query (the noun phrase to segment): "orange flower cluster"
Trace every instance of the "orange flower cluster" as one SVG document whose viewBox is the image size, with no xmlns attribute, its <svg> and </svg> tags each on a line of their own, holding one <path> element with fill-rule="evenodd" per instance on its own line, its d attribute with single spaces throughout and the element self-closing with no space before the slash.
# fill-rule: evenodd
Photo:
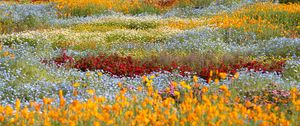
<svg viewBox="0 0 300 126">
<path fill-rule="evenodd" d="M 209 24 L 213 24 L 218 27 L 225 28 L 225 29 L 232 28 L 242 29 L 248 32 L 254 32 L 258 34 L 267 33 L 271 35 L 275 35 L 291 37 L 296 37 L 300 35 L 297 32 L 297 24 L 295 25 L 296 18 L 300 11 L 300 3 L 288 4 L 284 4 L 262 3 L 258 3 L 250 6 L 246 6 L 231 13 L 226 13 L 218 15 L 209 20 Z"/>
<path fill-rule="evenodd" d="M 60 103 L 56 106 L 53 106 L 53 99 L 44 98 L 43 105 L 31 102 L 29 106 L 22 108 L 19 100 L 17 100 L 14 107 L 6 106 L 0 106 L 0 125 L 69 125 L 73 126 L 78 125 L 93 125 L 97 126 L 102 125 L 260 125 L 264 126 L 271 125 L 295 125 L 299 124 L 300 115 L 296 114 L 300 111 L 300 92 L 294 87 L 290 92 L 291 96 L 289 100 L 289 105 L 288 109 L 291 113 L 274 104 L 258 105 L 253 102 L 248 101 L 244 102 L 240 102 L 238 98 L 231 97 L 231 93 L 225 85 L 219 86 L 219 93 L 209 93 L 208 88 L 204 86 L 199 86 L 200 91 L 200 96 L 195 96 L 192 88 L 185 88 L 189 90 L 183 94 L 179 92 L 173 93 L 177 96 L 183 97 L 184 100 L 179 103 L 173 98 L 162 99 L 158 91 L 154 91 L 151 85 L 147 87 L 140 87 L 139 93 L 145 90 L 149 94 L 143 98 L 133 94 L 130 99 L 124 95 L 129 89 L 124 88 L 119 82 L 120 89 L 122 88 L 121 92 L 116 97 L 114 102 L 107 100 L 102 97 L 94 97 L 85 102 L 81 102 L 75 99 L 71 104 L 66 104 L 61 90 L 59 94 Z M 184 81 L 180 85 L 176 84 L 172 86 L 187 85 Z M 151 80 L 145 77 L 143 80 L 147 82 Z M 194 81 L 198 78 L 194 77 Z"/>
</svg>

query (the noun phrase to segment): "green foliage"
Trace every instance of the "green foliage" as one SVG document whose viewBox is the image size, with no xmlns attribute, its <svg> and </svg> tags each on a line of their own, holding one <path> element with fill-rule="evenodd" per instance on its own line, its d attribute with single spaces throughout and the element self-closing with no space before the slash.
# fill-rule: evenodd
<svg viewBox="0 0 300 126">
<path fill-rule="evenodd" d="M 241 45 L 248 43 L 255 43 L 256 41 L 256 37 L 255 39 L 254 33 L 246 32 L 244 30 L 240 29 L 233 28 L 225 29 L 221 29 L 221 28 L 217 31 L 220 32 L 216 38 L 220 38 L 226 43 L 235 43 Z"/>
<path fill-rule="evenodd" d="M 72 8 L 71 11 L 71 15 L 74 16 L 85 16 L 94 14 L 98 14 L 105 13 L 106 10 L 107 9 L 100 6 L 98 6 L 91 4 L 89 4 L 89 5 L 82 8 Z"/>
<path fill-rule="evenodd" d="M 300 61 L 291 61 L 287 62 L 287 63 L 284 70 L 283 75 L 284 77 L 290 79 L 294 80 L 298 82 L 300 82 Z"/>
<path fill-rule="evenodd" d="M 135 15 L 143 13 L 152 14 L 159 14 L 166 11 L 162 10 L 161 10 L 153 6 L 146 4 L 142 4 L 140 8 L 131 8 L 129 9 L 129 13 Z"/>
<path fill-rule="evenodd" d="M 205 7 L 210 5 L 214 0 L 193 0 L 191 1 L 193 5 L 193 6 L 198 7 Z"/>
<path fill-rule="evenodd" d="M 279 0 L 280 3 L 294 3 L 299 2 L 299 0 Z"/>
<path fill-rule="evenodd" d="M 83 7 L 77 8 L 79 7 L 67 8 L 61 9 L 60 13 L 61 17 L 78 16 L 88 16 L 92 15 L 105 14 L 109 10 L 107 7 L 103 6 L 101 6 L 93 4 L 89 4 L 89 5 Z M 144 3 L 139 6 L 141 7 L 136 7 L 128 8 L 128 12 L 124 12 L 124 13 L 128 13 L 133 15 L 142 14 L 140 13 L 155 14 L 160 14 L 167 11 L 164 9 L 160 9 L 152 5 L 146 4 Z M 111 9 L 111 10 L 116 11 L 115 9 Z"/>
<path fill-rule="evenodd" d="M 30 15 L 23 19 L 24 20 L 16 21 L 12 20 L 12 18 L 8 18 L 2 19 L 0 17 L 0 33 L 5 34 L 14 32 L 18 32 L 26 30 L 34 30 L 40 28 L 47 28 L 49 26 L 46 22 L 41 20 L 36 17 Z"/>
<path fill-rule="evenodd" d="M 117 29 L 130 29 L 137 30 L 139 29 L 144 30 L 157 28 L 159 25 L 159 23 L 155 21 L 150 20 L 150 21 L 143 20 L 129 19 L 123 19 L 125 20 L 119 19 L 109 19 L 103 22 L 87 24 L 81 24 L 73 26 L 70 28 L 73 30 L 81 32 L 81 31 L 96 32 L 104 32 L 111 31 Z"/>
<path fill-rule="evenodd" d="M 282 104 L 282 101 L 286 100 L 288 98 L 289 90 L 292 88 L 291 85 L 286 85 L 275 83 L 279 80 L 276 80 L 280 77 L 274 74 L 272 76 L 271 74 L 267 75 L 254 73 L 247 73 L 247 75 L 245 76 L 240 77 L 231 84 L 230 84 L 229 88 L 231 91 L 231 95 L 235 97 L 243 98 L 243 101 L 247 101 L 256 102 L 255 100 L 256 98 L 260 98 L 262 100 L 257 101 L 259 105 L 260 104 L 270 103 L 274 103 L 278 105 Z M 273 92 L 282 92 L 278 94 L 277 94 Z"/>
<path fill-rule="evenodd" d="M 269 9 L 266 11 L 259 11 L 255 8 L 249 8 L 250 11 L 245 11 L 247 12 L 243 13 L 240 14 L 240 18 L 244 17 L 245 16 L 249 17 L 250 19 L 261 20 L 265 20 L 267 21 L 274 26 L 275 26 L 280 28 L 272 29 L 268 27 L 267 27 L 263 29 L 265 31 L 261 32 L 256 32 L 257 36 L 258 39 L 262 40 L 269 39 L 272 37 L 295 36 L 299 36 L 300 30 L 300 29 L 296 29 L 298 25 L 299 27 L 300 13 L 293 13 L 285 11 L 281 11 Z M 265 26 L 258 26 L 261 24 L 256 24 L 252 26 L 252 31 L 258 31 L 259 28 Z"/>
<path fill-rule="evenodd" d="M 191 0 L 192 4 L 192 6 L 197 7 L 206 7 L 212 4 L 213 2 L 217 4 L 224 4 L 224 5 L 233 3 L 234 2 L 238 2 L 242 0 Z M 179 6 L 185 5 L 183 4 L 179 4 Z"/>
<path fill-rule="evenodd" d="M 30 64 L 27 60 L 21 59 L 17 61 L 19 62 L 12 62 L 9 67 L 5 69 L 9 69 L 9 70 L 12 74 L 13 75 L 17 77 L 16 79 L 9 82 L 11 85 L 18 86 L 22 85 L 24 83 L 29 83 L 33 81 L 31 80 L 43 80 L 43 79 L 47 80 L 51 80 L 55 78 L 54 76 L 49 75 L 48 71 L 46 69 L 42 69 L 39 65 L 35 64 L 36 65 Z M 19 71 L 20 70 L 22 71 Z M 21 75 L 23 76 L 20 76 Z"/>
</svg>

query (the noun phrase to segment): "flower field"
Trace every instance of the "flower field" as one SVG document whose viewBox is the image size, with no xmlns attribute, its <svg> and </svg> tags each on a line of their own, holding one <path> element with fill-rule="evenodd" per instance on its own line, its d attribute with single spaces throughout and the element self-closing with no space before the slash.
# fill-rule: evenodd
<svg viewBox="0 0 300 126">
<path fill-rule="evenodd" d="M 296 126 L 300 124 L 300 3 L 295 0 L 263 1 L 251 0 L 124 0 L 8 0 L 0 2 L 0 125 L 6 126 L 17 125 L 55 125 L 85 126 L 116 125 L 212 125 L 245 125 L 254 126 L 289 125 Z"/>
</svg>

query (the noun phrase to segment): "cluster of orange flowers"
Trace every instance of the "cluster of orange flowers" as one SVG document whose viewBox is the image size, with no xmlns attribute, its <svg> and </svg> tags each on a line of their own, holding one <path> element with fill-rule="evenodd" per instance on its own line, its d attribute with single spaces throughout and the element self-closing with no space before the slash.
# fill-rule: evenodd
<svg viewBox="0 0 300 126">
<path fill-rule="evenodd" d="M 272 10 L 280 11 L 284 11 L 290 13 L 300 13 L 299 3 L 287 4 L 280 4 L 264 3 L 258 3 L 254 5 L 257 12 L 258 11 L 260 10 L 266 12 Z M 240 10 L 243 11 L 243 10 L 244 9 Z M 246 11 L 245 9 L 244 11 Z M 257 13 L 256 11 L 255 13 Z"/>
<path fill-rule="evenodd" d="M 71 104 L 66 104 L 62 91 L 59 92 L 60 103 L 55 103 L 57 106 L 52 105 L 53 99 L 44 98 L 43 105 L 32 102 L 27 106 L 21 108 L 20 102 L 18 99 L 14 107 L 8 106 L 0 106 L 0 124 L 9 125 L 13 124 L 18 125 L 43 125 L 47 126 L 52 125 L 69 125 L 73 126 L 78 125 L 93 125 L 97 126 L 102 125 L 260 125 L 264 126 L 271 125 L 299 125 L 300 115 L 296 113 L 300 113 L 300 93 L 295 87 L 290 91 L 291 95 L 289 100 L 290 105 L 288 109 L 291 113 L 286 112 L 279 106 L 273 104 L 259 105 L 249 101 L 241 102 L 238 97 L 232 98 L 229 90 L 226 85 L 219 86 L 219 93 L 210 93 L 208 88 L 199 84 L 195 84 L 201 92 L 200 95 L 195 95 L 194 90 L 190 88 L 186 88 L 188 91 L 183 94 L 177 93 L 178 96 L 182 96 L 184 100 L 180 102 L 175 101 L 175 99 L 171 97 L 163 99 L 158 92 L 153 90 L 151 83 L 151 78 L 144 77 L 142 80 L 150 84 L 145 87 L 139 87 L 138 92 L 144 92 L 148 95 L 144 97 L 139 97 L 134 94 L 129 98 L 124 95 L 131 89 L 124 88 L 121 83 L 118 83 L 119 87 L 123 89 L 117 94 L 114 101 L 109 101 L 102 97 L 94 97 L 85 102 L 81 102 L 77 100 L 73 100 Z"/>
<path fill-rule="evenodd" d="M 268 32 L 276 31 L 280 31 L 281 33 L 279 34 L 291 37 L 296 37 L 298 33 L 292 33 L 296 31 L 293 31 L 284 29 L 285 25 L 288 25 L 283 23 L 280 24 L 276 23 L 272 23 L 272 20 L 280 20 L 281 17 L 279 15 L 275 14 L 275 17 L 266 18 L 275 13 L 283 12 L 290 14 L 295 14 L 300 13 L 300 4 L 296 3 L 292 4 L 283 4 L 263 3 L 256 3 L 256 4 L 249 6 L 247 6 L 237 10 L 232 13 L 226 13 L 218 15 L 212 18 L 209 22 L 209 24 L 213 24 L 219 27 L 227 29 L 230 28 L 235 28 L 242 29 L 245 31 L 249 31 L 257 33 L 261 33 L 265 30 L 269 30 Z M 255 14 L 255 18 L 251 17 Z M 288 20 L 286 19 L 281 19 L 284 20 Z M 295 29 L 297 28 L 292 28 Z"/>
<path fill-rule="evenodd" d="M 219 81 L 223 79 L 225 79 L 229 76 L 227 76 L 227 73 L 223 72 L 219 72 L 218 70 L 212 71 L 212 69 L 209 73 L 208 78 L 208 83 L 212 83 L 211 82 L 213 79 L 215 84 L 219 84 Z M 238 78 L 239 77 L 239 73 L 238 72 L 236 73 L 229 79 L 233 80 Z"/>
<path fill-rule="evenodd" d="M 255 19 L 245 16 L 242 18 L 241 19 L 239 15 L 228 16 L 230 15 L 219 15 L 210 20 L 211 25 L 212 24 L 216 24 L 218 27 L 227 29 L 230 28 L 234 27 L 235 28 L 242 28 L 246 31 L 250 31 L 254 30 L 252 29 L 254 25 L 258 27 L 257 29 L 255 28 L 257 31 L 258 32 L 262 32 L 263 29 L 266 28 L 276 29 L 280 27 L 277 26 L 272 24 L 268 21 L 266 20 L 262 20 L 261 18 Z"/>
<path fill-rule="evenodd" d="M 1 43 L 0 46 L 0 54 L 2 50 L 3 51 L 5 52 L 2 52 L 2 55 L 0 56 L 6 57 L 10 57 L 10 59 L 14 59 L 15 57 L 15 55 L 14 54 L 7 51 L 4 51 L 3 49 L 3 45 Z"/>
</svg>

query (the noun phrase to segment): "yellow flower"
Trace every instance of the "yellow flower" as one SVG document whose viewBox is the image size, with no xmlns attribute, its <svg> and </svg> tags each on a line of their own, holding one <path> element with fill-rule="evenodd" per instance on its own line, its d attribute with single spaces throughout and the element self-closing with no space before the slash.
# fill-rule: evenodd
<svg viewBox="0 0 300 126">
<path fill-rule="evenodd" d="M 151 75 L 150 78 L 150 79 L 154 79 L 155 77 L 155 75 Z"/>
<path fill-rule="evenodd" d="M 94 121 L 93 126 L 100 126 L 100 123 L 96 121 Z"/>
<path fill-rule="evenodd" d="M 151 85 L 151 83 L 147 82 L 146 85 L 148 87 L 152 86 Z"/>
<path fill-rule="evenodd" d="M 189 90 L 191 89 L 191 86 L 187 85 L 183 88 L 185 88 Z"/>
<path fill-rule="evenodd" d="M 172 81 L 171 84 L 172 86 L 177 87 L 177 82 Z"/>
<path fill-rule="evenodd" d="M 133 116 L 133 112 L 132 111 L 128 111 L 126 112 L 125 113 L 125 119 L 127 119 Z"/>
<path fill-rule="evenodd" d="M 186 82 L 185 81 L 181 81 L 180 84 L 183 88 L 186 84 Z"/>
<path fill-rule="evenodd" d="M 198 81 L 198 77 L 197 76 L 193 76 L 193 80 L 196 84 Z"/>
<path fill-rule="evenodd" d="M 19 110 L 20 108 L 20 101 L 21 100 L 17 99 L 15 105 L 16 110 Z"/>
<path fill-rule="evenodd" d="M 214 94 L 212 97 L 213 100 L 217 100 L 218 99 L 218 95 Z"/>
<path fill-rule="evenodd" d="M 181 81 L 180 84 L 183 88 L 185 88 L 189 90 L 191 89 L 191 86 L 187 84 L 186 83 L 185 81 Z"/>
<path fill-rule="evenodd" d="M 52 101 L 52 99 L 48 98 L 43 98 L 43 103 L 46 105 L 51 103 Z"/>
<path fill-rule="evenodd" d="M 214 71 L 210 70 L 209 75 L 209 77 L 213 76 L 213 72 Z"/>
<path fill-rule="evenodd" d="M 148 80 L 147 76 L 143 75 L 145 76 L 142 76 L 142 82 L 147 82 Z"/>
<path fill-rule="evenodd" d="M 3 122 L 4 120 L 4 116 L 1 115 L 0 118 L 0 122 Z"/>
<path fill-rule="evenodd" d="M 9 54 L 8 50 L 7 52 L 6 50 L 3 54 L 4 57 L 8 56 Z"/>
<path fill-rule="evenodd" d="M 88 77 L 92 74 L 90 72 L 86 72 L 86 76 Z"/>
<path fill-rule="evenodd" d="M 226 85 L 223 85 L 219 87 L 219 89 L 225 92 L 229 91 L 228 90 L 228 89 Z"/>
<path fill-rule="evenodd" d="M 142 91 L 142 87 L 140 86 L 138 86 L 137 89 L 140 93 Z"/>
<path fill-rule="evenodd" d="M 122 83 L 120 82 L 117 83 L 117 84 L 120 89 L 122 87 Z"/>
<path fill-rule="evenodd" d="M 75 88 L 80 86 L 80 83 L 76 82 L 73 84 L 73 88 L 74 86 Z"/>
<path fill-rule="evenodd" d="M 219 84 L 219 79 L 217 78 L 214 80 L 215 84 Z"/>
<path fill-rule="evenodd" d="M 99 75 L 97 76 L 101 76 L 104 75 L 100 72 L 96 73 Z"/>
<path fill-rule="evenodd" d="M 180 97 L 180 92 L 176 91 L 174 91 L 174 95 L 178 97 Z"/>
<path fill-rule="evenodd" d="M 208 84 L 211 83 L 211 78 L 208 78 L 207 82 Z"/>
<path fill-rule="evenodd" d="M 87 93 L 91 95 L 94 95 L 95 94 L 95 90 L 91 89 L 86 90 Z"/>
<path fill-rule="evenodd" d="M 73 121 L 69 121 L 69 126 L 76 126 L 76 123 Z"/>
<path fill-rule="evenodd" d="M 234 74 L 234 78 L 236 78 L 236 80 L 239 76 L 239 73 L 238 72 Z"/>
<path fill-rule="evenodd" d="M 73 92 L 73 96 L 77 96 L 78 94 L 77 90 L 74 90 Z"/>
<path fill-rule="evenodd" d="M 293 87 L 290 91 L 291 94 L 295 93 L 299 90 L 295 87 Z"/>
<path fill-rule="evenodd" d="M 63 97 L 63 91 L 61 90 L 59 90 L 59 97 Z"/>
<path fill-rule="evenodd" d="M 35 118 L 31 118 L 29 121 L 29 125 L 33 125 L 35 120 L 33 119 Z"/>
<path fill-rule="evenodd" d="M 61 90 L 59 90 L 60 104 L 61 108 L 62 107 L 65 105 L 65 101 L 63 97 L 63 91 Z"/>
<path fill-rule="evenodd" d="M 272 106 L 272 104 L 268 103 L 266 108 L 268 108 L 266 109 L 270 111 Z"/>
<path fill-rule="evenodd" d="M 14 54 L 10 54 L 10 58 L 13 59 L 15 58 L 15 55 Z"/>
<path fill-rule="evenodd" d="M 11 118 L 9 122 L 11 123 L 15 123 L 16 121 L 16 119 L 15 118 Z"/>
<path fill-rule="evenodd" d="M 246 101 L 245 106 L 246 107 L 251 107 L 252 105 L 253 104 L 249 101 Z"/>
<path fill-rule="evenodd" d="M 12 115 L 14 111 L 12 107 L 10 106 L 6 106 L 4 112 L 5 110 L 5 114 L 8 115 Z"/>
<path fill-rule="evenodd" d="M 219 77 L 222 79 L 225 79 L 227 75 L 228 74 L 224 72 L 220 72 L 222 73 L 219 73 Z"/>
<path fill-rule="evenodd" d="M 205 85 L 202 89 L 203 94 L 204 93 L 208 91 L 208 89 Z"/>
</svg>

